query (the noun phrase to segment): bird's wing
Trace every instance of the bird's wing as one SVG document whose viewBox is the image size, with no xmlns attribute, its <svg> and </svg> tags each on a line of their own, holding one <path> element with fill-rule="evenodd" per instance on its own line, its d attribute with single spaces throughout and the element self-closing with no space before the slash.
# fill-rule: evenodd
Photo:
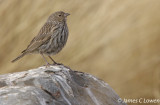
<svg viewBox="0 0 160 105">
<path fill-rule="evenodd" d="M 46 22 L 48 23 L 45 23 L 43 27 L 41 29 L 37 36 L 35 36 L 28 46 L 27 49 L 22 52 L 22 53 L 25 52 L 31 52 L 38 48 L 39 47 L 48 40 L 49 40 L 54 33 L 54 31 L 55 31 L 57 27 L 51 22 Z"/>
</svg>

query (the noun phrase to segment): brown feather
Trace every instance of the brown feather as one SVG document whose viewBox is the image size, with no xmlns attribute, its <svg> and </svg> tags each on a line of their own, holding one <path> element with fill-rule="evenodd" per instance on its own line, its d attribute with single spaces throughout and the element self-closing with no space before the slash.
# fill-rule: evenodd
<svg viewBox="0 0 160 105">
<path fill-rule="evenodd" d="M 31 52 L 35 50 L 49 39 L 50 39 L 51 36 L 53 32 L 50 30 L 53 30 L 57 27 L 53 27 L 56 26 L 52 23 L 54 22 L 49 22 L 45 23 L 43 27 L 41 29 L 37 36 L 33 38 L 33 39 L 28 46 L 26 50 L 23 51 L 27 52 Z"/>
</svg>

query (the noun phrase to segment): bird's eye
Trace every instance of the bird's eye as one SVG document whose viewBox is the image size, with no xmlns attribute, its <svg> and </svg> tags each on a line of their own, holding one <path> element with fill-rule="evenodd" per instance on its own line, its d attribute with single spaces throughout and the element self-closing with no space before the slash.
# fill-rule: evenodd
<svg viewBox="0 0 160 105">
<path fill-rule="evenodd" d="M 61 15 L 58 16 L 61 17 Z"/>
</svg>

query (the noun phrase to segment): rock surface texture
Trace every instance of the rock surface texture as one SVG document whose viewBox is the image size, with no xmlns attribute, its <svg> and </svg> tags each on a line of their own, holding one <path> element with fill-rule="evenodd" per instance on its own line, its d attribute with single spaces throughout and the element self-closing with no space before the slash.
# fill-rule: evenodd
<svg viewBox="0 0 160 105">
<path fill-rule="evenodd" d="M 59 65 L 55 66 L 51 66 L 47 68 L 45 67 L 41 67 L 34 69 L 22 72 L 19 72 L 11 74 L 0 75 L 0 105 L 127 105 L 124 103 L 119 103 L 118 101 L 119 97 L 110 86 L 106 83 L 89 74 L 71 70 L 71 69 L 62 65 Z"/>
</svg>

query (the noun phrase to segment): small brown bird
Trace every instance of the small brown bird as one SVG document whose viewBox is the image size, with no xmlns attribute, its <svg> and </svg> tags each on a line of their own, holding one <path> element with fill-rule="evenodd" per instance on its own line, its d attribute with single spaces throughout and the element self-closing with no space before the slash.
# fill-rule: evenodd
<svg viewBox="0 0 160 105">
<path fill-rule="evenodd" d="M 67 20 L 67 16 L 71 14 L 67 13 L 66 13 L 62 11 L 58 11 L 50 15 L 48 19 L 39 32 L 37 36 L 34 37 L 28 46 L 24 51 L 22 51 L 21 55 L 11 61 L 14 62 L 18 60 L 24 56 L 31 53 L 40 53 L 47 64 L 48 66 L 49 64 L 44 56 L 44 54 L 48 56 L 53 62 L 55 64 L 57 64 L 51 57 L 50 55 L 54 55 L 61 51 L 65 44 L 66 44 L 68 37 L 68 29 L 66 21 Z"/>
</svg>

